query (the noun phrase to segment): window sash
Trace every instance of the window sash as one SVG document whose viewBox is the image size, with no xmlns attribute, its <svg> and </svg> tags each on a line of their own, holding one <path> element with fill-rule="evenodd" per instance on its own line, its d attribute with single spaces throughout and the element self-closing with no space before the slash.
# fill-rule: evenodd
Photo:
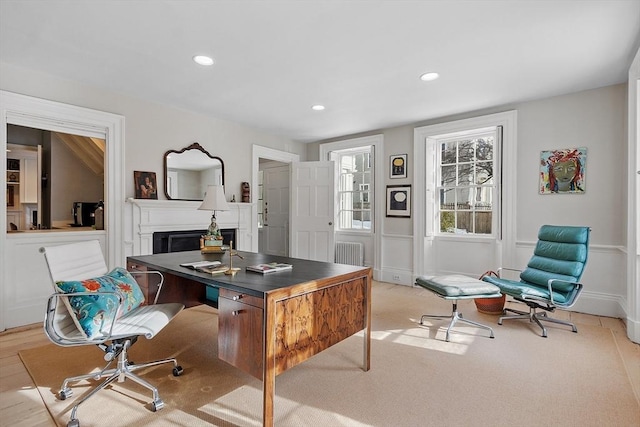
<svg viewBox="0 0 640 427">
<path fill-rule="evenodd" d="M 463 234 L 474 235 L 496 235 L 494 216 L 497 215 L 497 202 L 498 189 L 495 175 L 498 167 L 496 154 L 498 138 L 495 131 L 489 132 L 484 131 L 476 133 L 469 133 L 464 136 L 459 135 L 436 140 L 436 165 L 437 177 L 435 189 L 435 207 L 436 211 L 434 228 L 439 235 Z"/>
<path fill-rule="evenodd" d="M 370 232 L 372 228 L 373 188 L 372 147 L 368 146 L 354 149 L 333 152 L 339 166 L 339 173 L 337 194 L 338 200 L 338 230 L 343 231 L 366 231 Z"/>
</svg>

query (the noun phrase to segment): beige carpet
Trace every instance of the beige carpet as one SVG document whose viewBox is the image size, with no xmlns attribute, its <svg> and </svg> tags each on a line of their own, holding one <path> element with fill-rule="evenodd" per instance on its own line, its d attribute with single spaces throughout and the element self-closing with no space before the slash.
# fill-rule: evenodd
<svg viewBox="0 0 640 427">
<path fill-rule="evenodd" d="M 449 313 L 451 305 L 425 290 L 377 283 L 373 291 L 373 337 L 370 372 L 362 372 L 362 336 L 354 336 L 277 377 L 276 383 L 275 422 L 276 426 L 573 426 L 640 426 L 640 408 L 609 329 L 578 324 L 579 333 L 575 334 L 560 326 L 549 326 L 549 338 L 544 339 L 525 323 L 515 320 L 498 327 L 496 317 L 477 313 L 472 301 L 461 302 L 460 309 L 466 317 L 494 326 L 496 339 L 487 339 L 487 332 L 462 324 L 453 332 L 449 344 L 443 341 L 446 321 L 433 320 L 430 326 L 420 326 L 416 322 L 423 313 Z M 151 368 L 143 376 L 158 387 L 166 408 L 156 413 L 149 411 L 150 392 L 129 381 L 100 392 L 80 407 L 78 414 L 81 426 L 261 426 L 261 382 L 218 360 L 216 356 L 217 317 L 214 309 L 203 306 L 183 311 L 156 339 L 139 341 L 131 350 L 131 359 L 140 362 L 175 354 L 184 369 L 182 377 L 172 377 L 170 365 Z M 93 347 L 62 348 L 49 345 L 19 353 L 50 412 L 60 425 L 66 425 L 74 400 L 88 390 L 88 382 L 75 386 L 73 398 L 60 402 L 55 396 L 64 378 L 103 367 L 102 353 Z"/>
</svg>

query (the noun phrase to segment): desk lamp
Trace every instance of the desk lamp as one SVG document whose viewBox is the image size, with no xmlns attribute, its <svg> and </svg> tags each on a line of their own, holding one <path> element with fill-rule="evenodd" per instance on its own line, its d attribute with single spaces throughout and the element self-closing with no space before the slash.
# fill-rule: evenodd
<svg viewBox="0 0 640 427">
<path fill-rule="evenodd" d="M 209 210 L 213 212 L 210 225 L 209 226 L 206 235 L 204 236 L 205 242 L 204 246 L 222 246 L 222 236 L 216 222 L 216 216 L 215 218 L 216 211 L 224 211 L 230 209 L 227 203 L 224 192 L 224 186 L 210 185 L 207 188 L 203 202 L 198 208 L 198 210 Z"/>
</svg>

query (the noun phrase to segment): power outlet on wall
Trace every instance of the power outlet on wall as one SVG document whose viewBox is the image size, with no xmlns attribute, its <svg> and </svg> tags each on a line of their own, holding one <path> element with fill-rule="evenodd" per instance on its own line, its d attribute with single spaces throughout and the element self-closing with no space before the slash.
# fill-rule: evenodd
<svg viewBox="0 0 640 427">
<path fill-rule="evenodd" d="M 401 279 L 399 274 L 394 274 L 392 277 L 393 280 L 399 281 Z"/>
</svg>

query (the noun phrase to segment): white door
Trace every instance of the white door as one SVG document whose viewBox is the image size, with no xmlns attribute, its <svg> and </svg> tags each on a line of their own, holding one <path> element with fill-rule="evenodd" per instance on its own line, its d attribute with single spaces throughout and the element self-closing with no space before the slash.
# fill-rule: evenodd
<svg viewBox="0 0 640 427">
<path fill-rule="evenodd" d="M 298 162 L 292 163 L 291 185 L 291 211 L 290 256 L 300 258 L 328 262 L 334 262 L 334 223 L 335 219 L 334 200 L 334 162 L 330 161 L 316 162 Z"/>
<path fill-rule="evenodd" d="M 271 255 L 288 256 L 289 199 L 290 194 L 289 177 L 290 168 L 289 165 L 263 169 L 263 180 L 264 218 L 263 235 L 264 241 L 263 248 L 263 252 Z"/>
</svg>

